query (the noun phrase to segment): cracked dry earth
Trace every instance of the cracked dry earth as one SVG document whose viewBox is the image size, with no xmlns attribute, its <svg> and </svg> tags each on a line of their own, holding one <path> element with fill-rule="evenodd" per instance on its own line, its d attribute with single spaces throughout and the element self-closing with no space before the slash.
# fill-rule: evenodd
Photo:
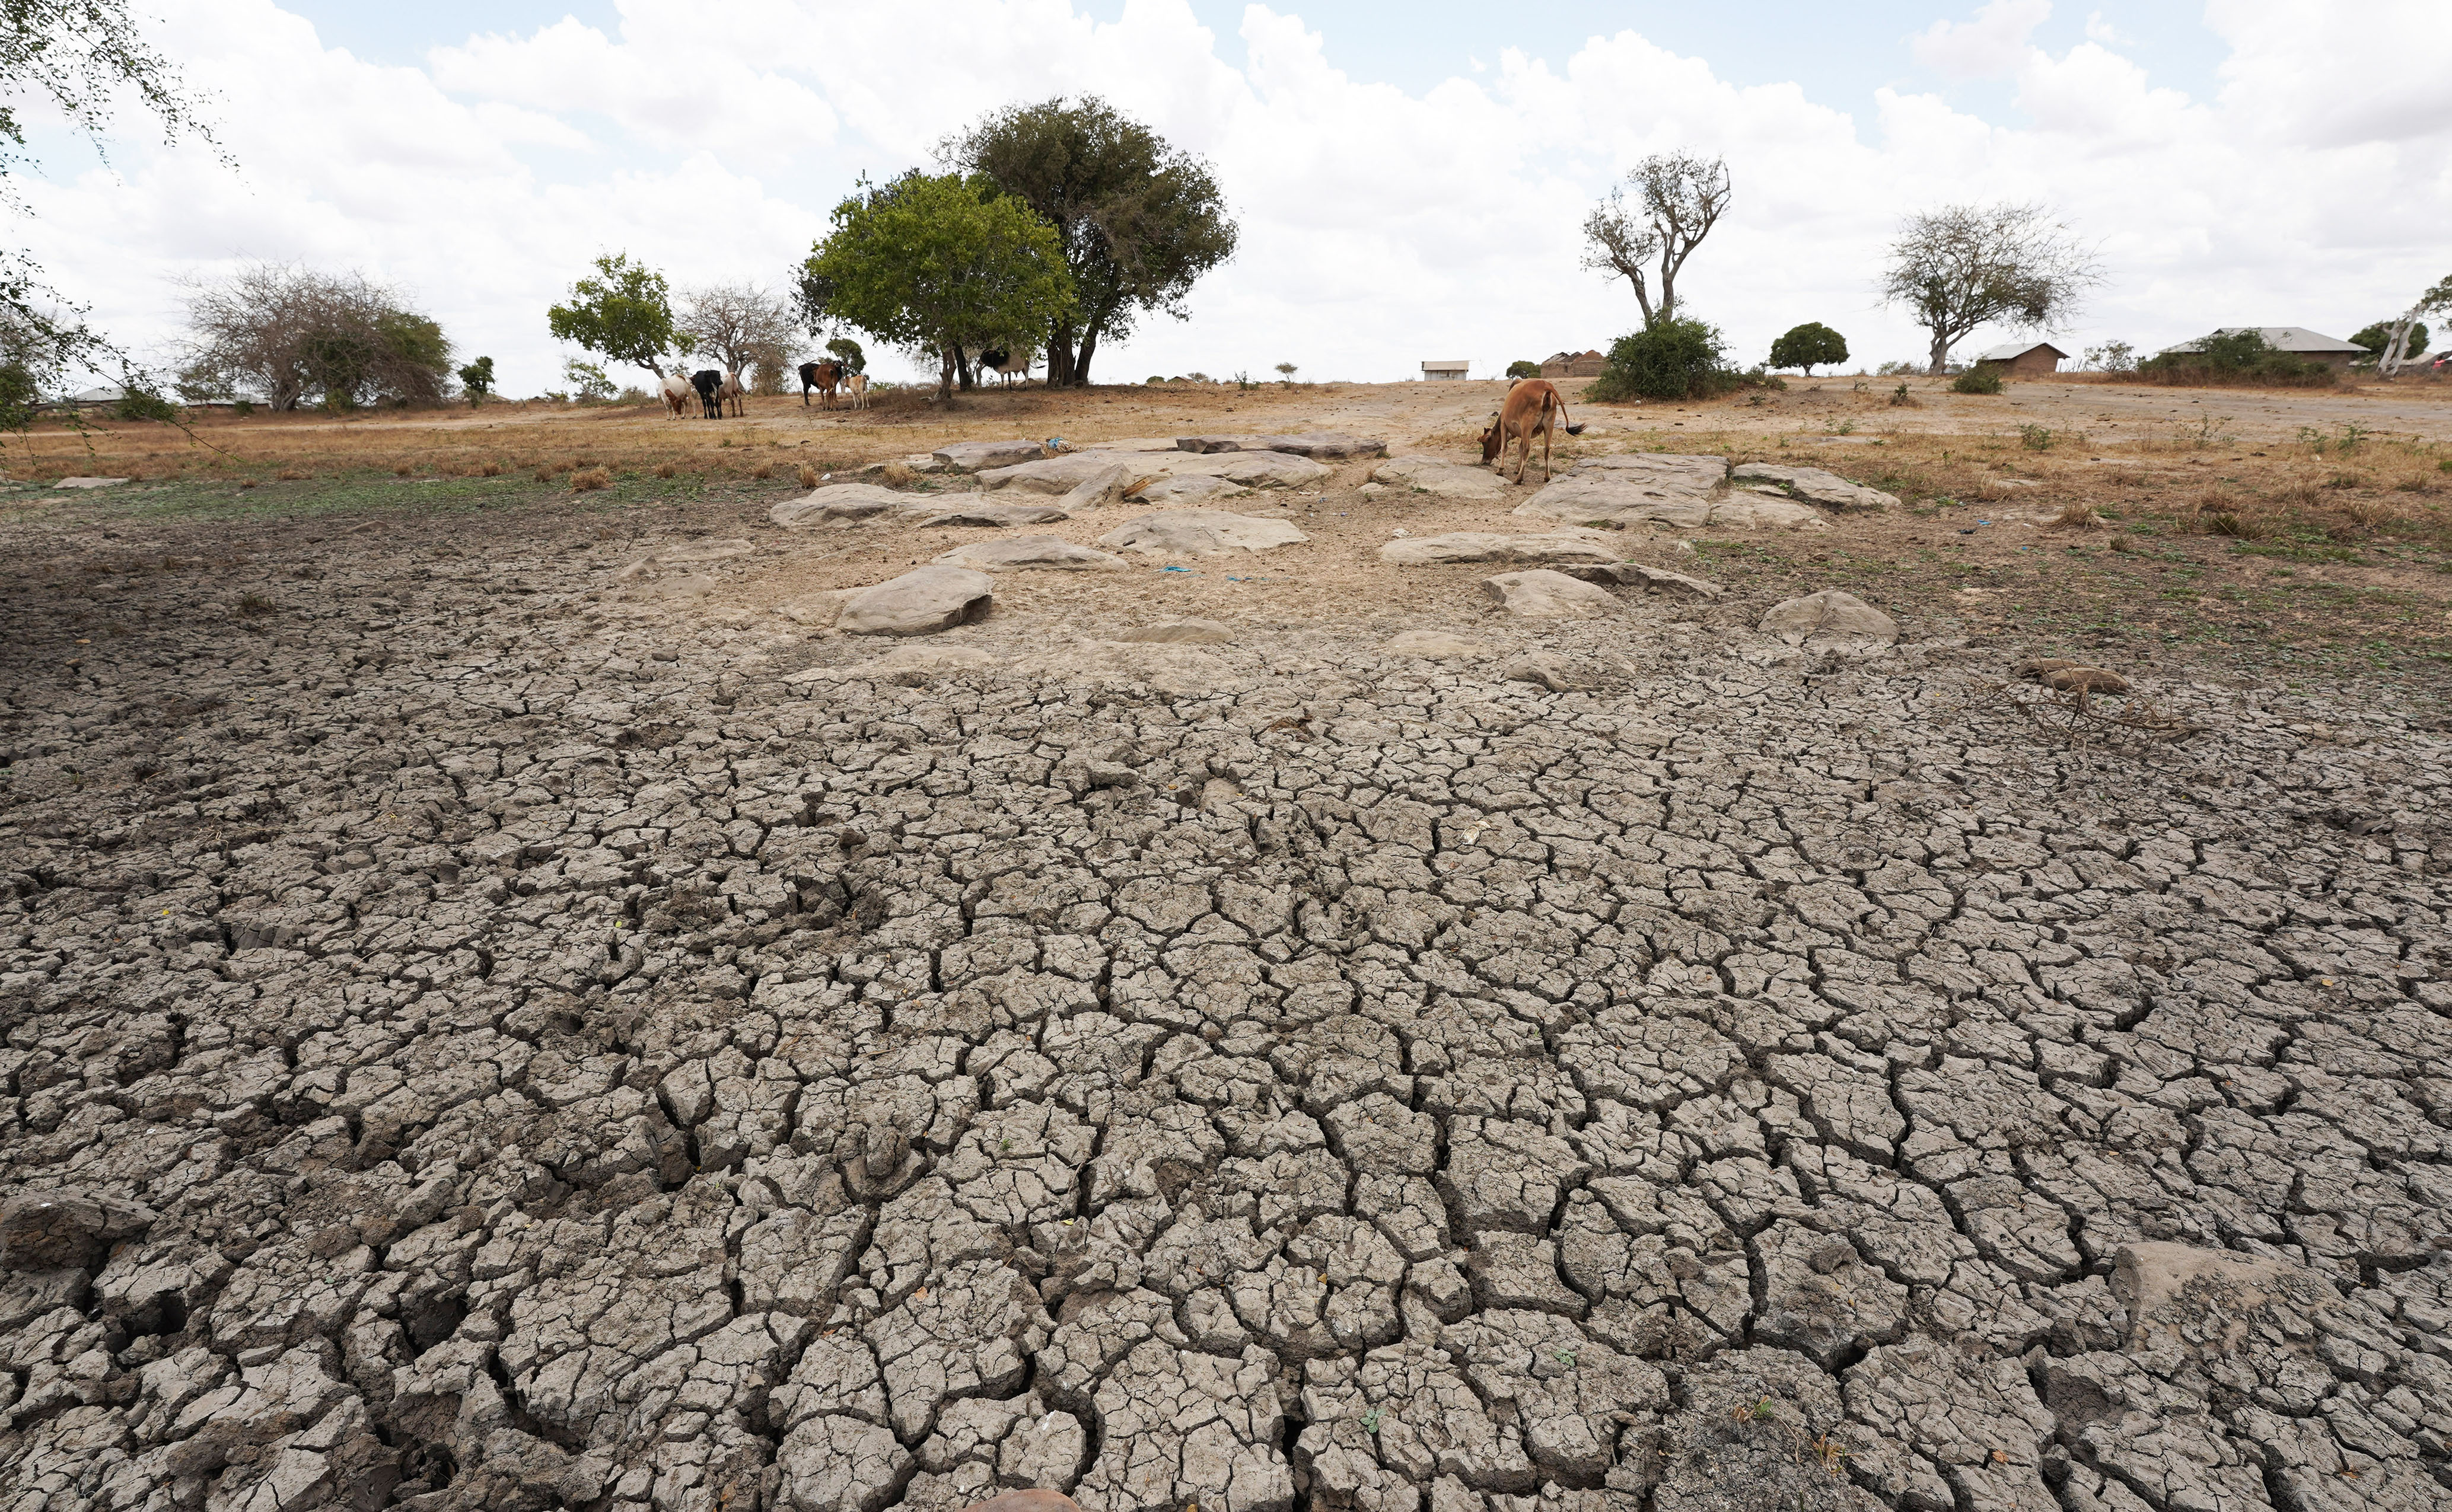
<svg viewBox="0 0 2452 1512">
<path fill-rule="evenodd" d="M 211 612 L 235 586 L 193 572 L 124 579 L 110 611 L 153 628 L 72 646 L 90 595 L 15 563 L 3 617 L 11 786 L 0 831 L 1 1506 L 225 1509 L 641 1507 L 947 1512 L 1007 1486 L 1067 1489 L 1091 1512 L 1651 1512 L 1869 1508 L 2111 1512 L 2442 1507 L 2452 1495 L 2452 1276 L 2445 741 L 2376 693 L 2342 744 L 2225 690 L 2167 689 L 2215 728 L 2178 752 L 2066 754 L 1965 697 L 2001 655 L 1930 644 L 1845 662 L 1650 606 L 1545 636 L 1603 681 L 1562 695 L 1325 629 L 977 673 L 859 672 L 880 644 L 779 636 L 746 615 L 596 602 L 627 553 L 541 522 L 456 555 L 380 535 L 325 550 L 323 580 L 265 635 Z M 1013 650 L 1040 632 L 993 619 L 947 638 Z"/>
</svg>

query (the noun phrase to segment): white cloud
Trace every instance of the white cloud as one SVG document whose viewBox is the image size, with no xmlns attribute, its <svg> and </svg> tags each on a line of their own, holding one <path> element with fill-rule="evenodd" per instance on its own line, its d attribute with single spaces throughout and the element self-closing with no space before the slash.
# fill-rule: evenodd
<svg viewBox="0 0 2452 1512">
<path fill-rule="evenodd" d="M 2085 23 L 2084 33 L 2087 40 L 2108 47 L 2132 45 L 2135 40 L 2122 32 L 2098 10 L 2089 13 Z"/>
<path fill-rule="evenodd" d="M 2012 73 L 2029 51 L 2031 32 L 2050 14 L 2050 0 L 1988 0 L 1973 20 L 1963 22 L 1940 20 L 1909 41 L 1915 61 L 1953 78 L 1985 78 Z"/>
<path fill-rule="evenodd" d="M 511 391 L 548 387 L 561 365 L 543 313 L 598 251 L 626 248 L 685 284 L 743 276 L 780 284 L 854 178 L 925 164 L 944 135 L 1008 101 L 1095 90 L 1214 164 L 1243 229 L 1239 256 L 1196 290 L 1190 324 L 1159 319 L 1097 356 L 1101 379 L 1299 363 L 1307 376 L 1384 379 L 1413 374 L 1423 357 L 1467 353 L 1483 373 L 1556 349 L 1605 344 L 1636 318 L 1630 292 L 1576 266 L 1582 213 L 1635 158 L 1674 145 L 1727 155 L 1736 178 L 1734 208 L 1686 271 L 1680 291 L 1751 362 L 1789 325 L 1814 319 L 1839 327 L 1865 361 L 1919 353 L 1921 335 L 1871 296 L 1886 242 L 1906 211 L 1947 201 L 2046 200 L 2100 246 L 2112 279 L 2076 343 L 2113 335 L 2149 346 L 2227 324 L 2299 324 L 2345 334 L 2441 276 L 2440 227 L 2452 189 L 2452 127 L 2428 92 L 2375 84 L 2373 53 L 2325 35 L 2292 0 L 2215 0 L 2211 21 L 2231 47 L 2219 99 L 2194 102 L 2094 40 L 2053 56 L 2029 41 L 2045 7 L 2001 0 L 1916 46 L 2006 78 L 2025 125 L 1993 125 L 1932 96 L 1882 91 L 1853 114 L 1791 84 L 1742 87 L 1631 31 L 1592 39 L 1554 68 L 1512 49 L 1425 92 L 1357 81 L 1300 19 L 1254 4 L 1243 13 L 1238 68 L 1179 0 L 1130 0 L 1112 23 L 1074 15 L 1060 0 L 979 0 L 952 23 L 910 9 L 730 0 L 721 28 L 692 10 L 631 0 L 609 30 L 565 21 L 530 33 L 455 40 L 418 69 L 380 67 L 328 49 L 269 0 L 175 0 L 168 45 L 223 99 L 222 133 L 240 169 L 132 134 L 113 150 L 124 178 L 97 170 L 30 185 L 30 248 L 112 329 L 143 346 L 175 328 L 180 277 L 256 256 L 365 269 L 413 288 L 468 355 L 493 354 Z M 2452 13 L 2375 0 L 2392 32 L 2399 79 L 2451 75 Z"/>
</svg>

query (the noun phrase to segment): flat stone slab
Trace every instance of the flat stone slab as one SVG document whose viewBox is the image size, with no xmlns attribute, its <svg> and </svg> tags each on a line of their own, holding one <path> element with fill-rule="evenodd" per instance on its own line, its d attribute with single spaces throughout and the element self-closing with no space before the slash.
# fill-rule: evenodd
<svg viewBox="0 0 2452 1512">
<path fill-rule="evenodd" d="M 70 477 L 62 479 L 53 484 L 54 489 L 82 490 L 97 489 L 125 483 L 131 481 L 124 477 Z"/>
<path fill-rule="evenodd" d="M 1827 638 L 1894 642 L 1899 633 L 1897 625 L 1888 615 L 1841 589 L 1829 589 L 1784 601 L 1766 612 L 1757 627 L 1765 633 L 1783 636 L 1793 641 Z"/>
<path fill-rule="evenodd" d="M 1038 441 L 1016 440 L 951 443 L 933 452 L 931 458 L 944 467 L 957 471 L 973 473 L 1022 463 L 1047 456 L 1045 445 Z"/>
<path fill-rule="evenodd" d="M 1621 552 L 1600 531 L 1572 530 L 1537 535 L 1516 536 L 1465 532 L 1394 540 L 1379 548 L 1381 561 L 1401 565 L 1480 563 L 1616 562 Z"/>
<path fill-rule="evenodd" d="M 1201 454 L 1176 452 L 1117 452 L 1090 449 L 983 471 L 979 475 L 983 488 L 993 491 L 1017 487 L 1028 492 L 1063 495 L 1102 475 L 1108 467 L 1121 465 L 1133 469 L 1135 478 L 1215 476 L 1246 487 L 1304 487 L 1328 478 L 1332 469 L 1309 459 L 1272 451 L 1242 451 Z"/>
<path fill-rule="evenodd" d="M 970 542 L 933 559 L 936 563 L 985 571 L 1117 569 L 1132 565 L 1121 557 L 1048 535 L 1018 535 Z"/>
<path fill-rule="evenodd" d="M 1619 601 L 1604 588 L 1544 568 L 1499 575 L 1485 580 L 1484 588 L 1509 614 L 1532 619 L 1580 619 L 1616 612 Z"/>
<path fill-rule="evenodd" d="M 1129 496 L 1135 501 L 1186 508 L 1207 500 L 1236 498 L 1250 493 L 1250 489 L 1220 477 L 1196 475 L 1185 477 L 1161 477 Z"/>
<path fill-rule="evenodd" d="M 1138 518 L 1099 539 L 1098 544 L 1117 550 L 1151 556 L 1200 557 L 1256 551 L 1306 541 L 1309 538 L 1286 520 L 1256 518 L 1223 511 L 1189 509 L 1157 511 Z"/>
<path fill-rule="evenodd" d="M 1828 529 L 1828 522 L 1810 507 L 1785 499 L 1740 491 L 1715 495 L 1688 486 L 1691 478 L 1649 475 L 1633 469 L 1600 469 L 1572 473 L 1551 483 L 1513 512 L 1520 515 L 1618 529 L 1651 522 L 1687 530 L 1710 528 L 1775 529 Z"/>
<path fill-rule="evenodd" d="M 1131 468 L 1135 478 L 1161 475 L 1161 461 L 1171 454 L 1123 453 L 1083 449 L 983 470 L 979 476 L 981 488 L 991 491 L 1017 489 L 1025 492 L 1062 496 L 1117 466 Z"/>
<path fill-rule="evenodd" d="M 785 529 L 801 529 L 822 523 L 835 523 L 867 519 L 913 502 L 912 497 L 880 485 L 855 482 L 824 485 L 802 497 L 779 502 L 769 510 L 769 520 Z"/>
<path fill-rule="evenodd" d="M 1614 561 L 1606 563 L 1561 565 L 1557 570 L 1584 581 L 1637 588 L 1660 596 L 1708 601 L 1722 597 L 1726 591 L 1718 585 L 1691 576 L 1630 561 Z"/>
<path fill-rule="evenodd" d="M 1385 455 L 1386 445 L 1383 440 L 1359 438 L 1343 433 L 1315 432 L 1298 435 L 1243 436 L 1217 435 L 1177 438 L 1176 446 L 1182 451 L 1201 454 L 1231 451 L 1271 451 L 1316 460 L 1340 460 Z"/>
<path fill-rule="evenodd" d="M 1595 685 L 1592 679 L 1575 671 L 1565 658 L 1552 652 L 1536 650 L 1520 654 L 1501 667 L 1503 680 L 1532 682 L 1555 693 L 1584 690 Z"/>
<path fill-rule="evenodd" d="M 980 503 L 973 498 L 956 501 L 936 501 L 905 504 L 892 512 L 896 522 L 926 527 L 950 526 L 999 528 L 1052 523 L 1070 518 L 1070 512 L 1059 505 Z"/>
<path fill-rule="evenodd" d="M 994 583 L 985 573 L 956 566 L 928 564 L 880 584 L 845 595 L 835 627 L 847 634 L 899 636 L 931 634 L 983 618 L 991 608 Z"/>
<path fill-rule="evenodd" d="M 1424 457 L 1402 457 L 1384 461 L 1373 471 L 1372 480 L 1382 484 L 1403 487 L 1437 498 L 1474 501 L 1495 501 L 1506 496 L 1509 484 L 1492 470 Z"/>
<path fill-rule="evenodd" d="M 1770 483 L 1792 499 L 1835 509 L 1880 510 L 1897 506 L 1900 500 L 1885 492 L 1857 484 L 1819 468 L 1749 461 L 1734 468 L 1730 477 L 1738 483 Z"/>
<path fill-rule="evenodd" d="M 1083 479 L 1061 498 L 1061 507 L 1069 512 L 1103 507 L 1122 501 L 1131 486 L 1141 475 L 1134 463 L 1111 461 L 1097 472 Z"/>
</svg>

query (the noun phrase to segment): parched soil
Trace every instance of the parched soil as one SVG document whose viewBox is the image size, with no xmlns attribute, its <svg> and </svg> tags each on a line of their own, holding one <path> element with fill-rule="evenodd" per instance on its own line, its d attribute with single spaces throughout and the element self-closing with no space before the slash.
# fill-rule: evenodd
<svg viewBox="0 0 2452 1512">
<path fill-rule="evenodd" d="M 999 577 L 986 619 L 899 645 L 814 630 L 775 612 L 817 590 L 878 581 L 984 531 L 772 525 L 798 481 L 970 436 L 1120 437 L 1334 423 L 1456 459 L 1494 388 L 993 395 L 947 423 L 760 410 L 725 425 L 579 415 L 203 426 L 227 461 L 148 458 L 124 430 L 16 473 L 140 472 L 117 490 L 8 494 L 0 636 L 0 1506 L 955 1510 L 1006 1486 L 1067 1489 L 1091 1512 L 1697 1512 L 1701 1509 L 2422 1509 L 2452 1499 L 2452 947 L 2440 442 L 2428 389 L 2384 396 L 2395 424 L 2303 440 L 2284 419 L 2149 430 L 2150 391 L 1891 404 L 1835 380 L 1703 406 L 1593 408 L 1578 452 L 1651 447 L 1808 460 L 1902 499 L 1818 532 L 1627 536 L 1627 556 L 1722 583 L 1707 603 L 1627 592 L 1592 619 L 1511 620 L 1469 567 L 1390 567 L 1393 533 L 1534 529 L 1513 507 L 1362 489 L 1373 463 L 1226 506 L 1290 519 L 1309 540 L 1257 556 Z M 2185 741 L 2066 726 L 2013 662 L 2072 652 L 2115 667 Z M 1752 628 L 1772 601 L 1835 585 L 1894 616 L 1896 647 L 1794 645 Z M 1225 624 L 1222 643 L 1136 639 L 1188 615 Z M 1140 511 L 1125 504 L 1045 527 L 1086 541 Z M 1390 643 L 1413 629 L 1473 642 L 1433 660 Z M 2135 419 L 2117 445 L 2052 404 Z"/>
</svg>

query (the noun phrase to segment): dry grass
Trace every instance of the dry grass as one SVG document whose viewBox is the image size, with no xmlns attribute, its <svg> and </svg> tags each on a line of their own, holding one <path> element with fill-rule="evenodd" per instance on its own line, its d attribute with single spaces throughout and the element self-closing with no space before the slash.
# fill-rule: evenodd
<svg viewBox="0 0 2452 1512">
<path fill-rule="evenodd" d="M 572 473 L 570 482 L 572 492 L 581 493 L 610 488 L 614 481 L 609 469 L 600 465 L 577 470 Z"/>
<path fill-rule="evenodd" d="M 899 461 L 886 462 L 880 471 L 880 480 L 886 487 L 900 488 L 909 486 L 918 476 L 910 466 Z"/>
<path fill-rule="evenodd" d="M 314 477 L 312 473 L 298 468 L 283 467 L 274 476 L 276 481 L 293 481 L 308 480 Z"/>
<path fill-rule="evenodd" d="M 2098 509 L 2091 503 L 2080 501 L 2066 504 L 2049 523 L 2049 528 L 2091 532 L 2106 529 L 2106 522 Z"/>
<path fill-rule="evenodd" d="M 2383 500 L 2361 498 L 2348 501 L 2342 505 L 2342 512 L 2359 525 L 2371 529 L 2382 527 L 2395 522 L 2399 517 L 2393 507 Z"/>
<path fill-rule="evenodd" d="M 674 463 L 668 461 L 658 464 L 653 470 L 654 476 L 662 480 L 668 480 L 677 476 L 678 468 Z"/>
<path fill-rule="evenodd" d="M 819 485 L 821 476 L 819 469 L 812 464 L 802 463 L 798 468 L 798 481 L 802 488 L 813 489 Z"/>
</svg>

